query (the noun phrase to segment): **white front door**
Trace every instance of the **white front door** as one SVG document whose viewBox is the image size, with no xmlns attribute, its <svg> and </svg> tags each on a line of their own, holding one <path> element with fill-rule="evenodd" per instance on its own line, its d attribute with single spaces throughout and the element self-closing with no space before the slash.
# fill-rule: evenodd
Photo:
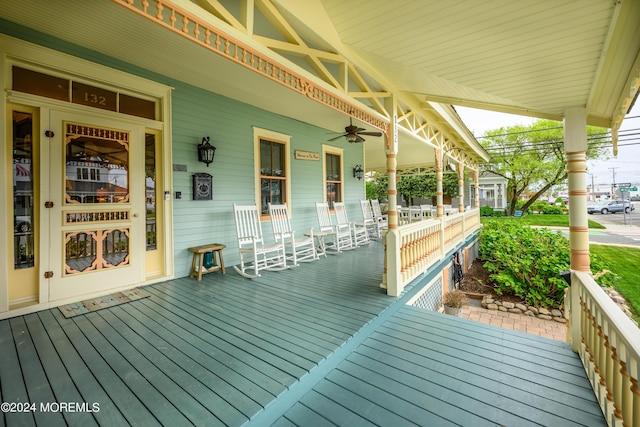
<svg viewBox="0 0 640 427">
<path fill-rule="evenodd" d="M 44 284 L 41 288 L 40 301 L 53 301 L 102 294 L 144 281 L 145 239 L 145 186 L 139 184 L 144 182 L 145 128 L 135 124 L 68 112 L 50 111 L 49 131 L 43 139 L 41 161 L 42 226 L 41 251 L 44 255 L 41 270 Z"/>
</svg>

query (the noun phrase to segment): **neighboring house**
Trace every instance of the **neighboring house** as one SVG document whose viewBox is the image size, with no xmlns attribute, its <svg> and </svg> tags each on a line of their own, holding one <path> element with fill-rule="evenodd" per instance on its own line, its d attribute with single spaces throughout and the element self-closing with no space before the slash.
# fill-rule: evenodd
<svg viewBox="0 0 640 427">
<path fill-rule="evenodd" d="M 507 208 L 506 193 L 508 183 L 507 179 L 489 171 L 480 172 L 478 183 L 479 207 L 489 206 L 496 210 L 504 211 Z M 469 192 L 468 190 L 469 200 L 468 205 L 475 206 L 476 202 L 475 197 L 475 184 L 469 184 Z"/>
</svg>

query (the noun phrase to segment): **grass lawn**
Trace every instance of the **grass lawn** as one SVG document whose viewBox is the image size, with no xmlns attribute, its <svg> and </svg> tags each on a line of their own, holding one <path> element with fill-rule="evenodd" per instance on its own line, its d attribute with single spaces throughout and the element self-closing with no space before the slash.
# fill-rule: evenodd
<svg viewBox="0 0 640 427">
<path fill-rule="evenodd" d="M 634 315 L 634 320 L 640 321 L 640 271 L 636 266 L 640 265 L 640 249 L 603 245 L 590 245 L 590 252 L 598 256 L 608 265 L 610 270 L 620 276 L 615 285 L 617 291 L 625 297 Z"/>
<path fill-rule="evenodd" d="M 569 227 L 569 215 L 553 215 L 531 214 L 521 217 L 482 217 L 481 221 L 487 219 L 505 221 L 513 221 L 525 225 L 548 226 L 560 226 Z M 588 223 L 589 228 L 598 229 L 605 229 L 606 227 L 595 221 L 589 220 Z"/>
</svg>

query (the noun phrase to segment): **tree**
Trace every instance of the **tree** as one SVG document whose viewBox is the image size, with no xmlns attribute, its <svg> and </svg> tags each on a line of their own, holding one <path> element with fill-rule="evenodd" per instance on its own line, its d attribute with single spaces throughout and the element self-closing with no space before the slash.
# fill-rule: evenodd
<svg viewBox="0 0 640 427">
<path fill-rule="evenodd" d="M 564 182 L 568 176 L 563 141 L 563 128 L 562 123 L 550 120 L 539 120 L 530 126 L 517 125 L 505 128 L 499 128 L 488 132 L 486 137 L 480 142 L 493 158 L 487 168 L 494 173 L 508 179 L 507 200 L 509 204 L 508 215 L 513 215 L 517 202 L 526 191 L 532 191 L 532 195 L 520 209 L 526 211 L 530 205 L 549 189 Z M 587 126 L 588 142 L 587 159 L 606 158 L 608 152 L 606 144 L 610 142 L 609 136 L 605 128 Z"/>
<path fill-rule="evenodd" d="M 430 199 L 436 196 L 437 192 L 437 182 L 435 173 L 430 174 L 402 176 L 397 185 L 398 194 L 405 200 L 408 205 L 413 205 L 416 198 L 425 199 Z M 457 174 L 448 173 L 443 175 L 443 193 L 451 197 L 456 197 L 458 194 L 458 179 Z"/>
</svg>

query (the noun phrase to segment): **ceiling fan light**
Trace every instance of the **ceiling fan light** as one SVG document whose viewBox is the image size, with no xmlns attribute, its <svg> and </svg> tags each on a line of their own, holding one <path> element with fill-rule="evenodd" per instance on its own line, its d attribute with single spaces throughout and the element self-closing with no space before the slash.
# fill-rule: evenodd
<svg viewBox="0 0 640 427">
<path fill-rule="evenodd" d="M 346 137 L 347 141 L 351 143 L 357 142 L 357 135 L 355 134 L 347 134 Z"/>
</svg>

